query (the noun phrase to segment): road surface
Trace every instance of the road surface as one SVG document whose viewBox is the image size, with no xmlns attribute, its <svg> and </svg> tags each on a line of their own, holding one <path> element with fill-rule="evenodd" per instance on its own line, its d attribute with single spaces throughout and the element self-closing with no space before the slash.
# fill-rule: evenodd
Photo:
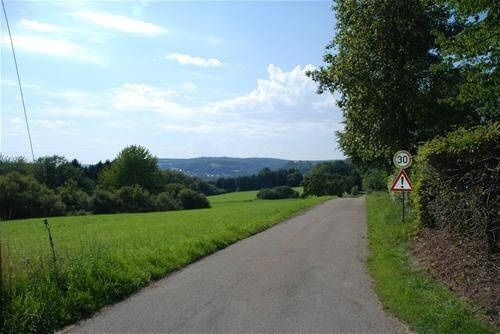
<svg viewBox="0 0 500 334">
<path fill-rule="evenodd" d="M 386 315 L 371 288 L 371 281 L 364 264 L 367 253 L 365 211 L 365 200 L 361 198 L 332 200 L 261 233 L 232 245 L 185 268 L 151 285 L 124 301 L 106 308 L 92 318 L 65 329 L 64 333 L 98 332 L 129 333 L 159 332 L 164 333 L 255 333 L 392 333 L 405 332 L 404 328 L 394 319 Z"/>
</svg>

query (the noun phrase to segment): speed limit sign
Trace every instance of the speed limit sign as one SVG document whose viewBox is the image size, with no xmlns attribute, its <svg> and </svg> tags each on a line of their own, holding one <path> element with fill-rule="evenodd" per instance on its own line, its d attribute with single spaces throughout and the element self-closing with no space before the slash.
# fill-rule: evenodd
<svg viewBox="0 0 500 334">
<path fill-rule="evenodd" d="M 403 169 L 407 168 L 411 165 L 412 161 L 412 157 L 410 153 L 409 152 L 404 150 L 399 150 L 401 151 L 396 152 L 393 158 L 394 165 L 399 169 Z"/>
</svg>

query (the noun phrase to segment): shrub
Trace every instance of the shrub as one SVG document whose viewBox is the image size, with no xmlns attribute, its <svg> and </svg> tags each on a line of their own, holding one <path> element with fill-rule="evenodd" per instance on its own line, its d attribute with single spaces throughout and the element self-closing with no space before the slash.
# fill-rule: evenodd
<svg viewBox="0 0 500 334">
<path fill-rule="evenodd" d="M 370 169 L 364 174 L 362 182 L 363 188 L 366 192 L 381 191 L 386 190 L 386 182 L 387 176 L 385 172 L 381 169 Z"/>
<path fill-rule="evenodd" d="M 498 216 L 499 192 L 500 123 L 496 122 L 490 125 L 480 126 L 468 130 L 460 129 L 443 137 L 436 138 L 421 147 L 418 152 L 414 202 L 418 219 L 422 225 L 437 228 L 449 228 L 463 237 L 467 236 L 483 240 L 487 238 L 490 242 L 490 246 L 494 246 L 494 240 L 498 240 L 498 235 L 500 228 Z"/>
<path fill-rule="evenodd" d="M 117 191 L 117 195 L 120 202 L 121 211 L 126 212 L 145 212 L 152 211 L 153 207 L 152 199 L 148 191 L 143 189 L 141 186 L 136 184 L 132 186 L 126 186 L 121 188 Z"/>
<path fill-rule="evenodd" d="M 361 187 L 361 177 L 352 164 L 348 161 L 335 161 L 333 162 L 329 162 L 321 163 L 315 166 L 308 175 L 305 176 L 303 183 L 305 196 L 312 195 L 318 196 L 331 195 L 342 196 L 344 192 L 348 192 L 355 186 Z"/>
<path fill-rule="evenodd" d="M 208 208 L 211 206 L 206 196 L 190 189 L 184 189 L 179 192 L 178 198 L 181 204 L 184 209 L 189 209 Z"/>
<path fill-rule="evenodd" d="M 154 209 L 157 211 L 161 211 L 180 210 L 181 206 L 179 202 L 174 198 L 173 198 L 171 194 L 166 192 L 162 192 L 154 197 L 153 201 L 154 205 Z"/>
<path fill-rule="evenodd" d="M 85 192 L 78 188 L 78 186 L 74 180 L 68 180 L 63 187 L 58 187 L 58 193 L 60 194 L 61 200 L 65 205 L 68 212 L 71 213 L 83 212 L 90 209 L 90 200 L 89 196 Z"/>
<path fill-rule="evenodd" d="M 0 175 L 0 219 L 10 219 L 25 218 L 45 215 L 46 216 L 65 214 L 65 208 L 60 201 L 59 197 L 51 190 L 44 185 L 39 183 L 32 175 L 23 175 L 16 172 L 12 172 L 4 175 Z"/>
<path fill-rule="evenodd" d="M 299 197 L 299 193 L 294 190 L 290 187 L 286 186 L 280 186 L 270 189 L 269 188 L 261 189 L 257 194 L 257 198 L 262 199 L 278 199 L 293 198 L 297 198 Z"/>
<path fill-rule="evenodd" d="M 119 211 L 118 202 L 116 195 L 109 191 L 101 189 L 97 189 L 94 193 L 90 200 L 91 210 L 95 213 L 99 214 L 108 213 L 114 213 Z"/>
</svg>

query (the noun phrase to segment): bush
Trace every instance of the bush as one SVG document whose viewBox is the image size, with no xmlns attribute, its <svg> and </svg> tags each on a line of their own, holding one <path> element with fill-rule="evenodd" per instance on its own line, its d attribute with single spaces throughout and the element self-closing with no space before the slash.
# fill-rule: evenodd
<svg viewBox="0 0 500 334">
<path fill-rule="evenodd" d="M 386 190 L 387 186 L 386 185 L 387 176 L 385 172 L 381 169 L 370 169 L 364 174 L 362 182 L 363 188 L 366 192 L 381 191 Z"/>
<path fill-rule="evenodd" d="M 65 214 L 65 207 L 60 201 L 59 197 L 51 190 L 44 185 L 39 183 L 32 175 L 22 175 L 16 172 L 12 172 L 4 175 L 0 175 L 0 218 L 5 220 L 10 219 L 26 218 L 40 216 L 48 216 Z"/>
<path fill-rule="evenodd" d="M 500 141 L 500 122 L 489 125 L 476 127 L 469 130 L 460 129 L 443 137 L 437 138 L 420 147 L 416 161 L 417 167 L 414 202 L 417 216 L 421 225 L 436 228 L 449 228 L 462 237 L 467 236 L 481 240 L 489 240 L 489 245 L 493 247 L 500 231 L 498 212 L 499 201 Z"/>
<path fill-rule="evenodd" d="M 70 180 L 66 182 L 64 186 L 57 189 L 62 201 L 65 205 L 68 213 L 73 213 L 84 212 L 90 209 L 90 200 L 89 196 L 85 192 L 78 188 L 78 186 L 74 180 Z"/>
<path fill-rule="evenodd" d="M 261 189 L 257 194 L 257 198 L 262 199 L 278 199 L 293 198 L 297 198 L 299 197 L 299 193 L 294 190 L 290 187 L 286 186 L 281 186 L 270 189 L 269 188 Z"/>
<path fill-rule="evenodd" d="M 211 206 L 206 196 L 190 189 L 184 189 L 179 192 L 178 198 L 181 204 L 184 209 L 189 209 L 208 208 Z"/>
<path fill-rule="evenodd" d="M 119 210 L 118 200 L 115 194 L 112 193 L 112 192 L 101 189 L 97 189 L 94 193 L 90 200 L 90 205 L 93 212 L 98 214 L 113 213 L 118 212 Z"/>
<path fill-rule="evenodd" d="M 126 186 L 121 188 L 117 191 L 117 195 L 120 202 L 121 210 L 123 212 L 145 212 L 152 211 L 153 207 L 152 199 L 148 191 L 143 189 L 141 186 L 136 184 L 132 186 Z"/>
<path fill-rule="evenodd" d="M 173 198 L 171 194 L 166 192 L 162 192 L 154 197 L 153 201 L 154 205 L 154 209 L 157 211 L 161 211 L 180 210 L 181 206 L 179 202 L 174 198 Z"/>
<path fill-rule="evenodd" d="M 361 187 L 361 177 L 352 164 L 348 161 L 335 161 L 333 162 L 329 162 L 321 163 L 315 166 L 308 175 L 305 176 L 303 183 L 305 196 L 313 195 L 317 196 L 330 195 L 342 196 L 344 192 L 350 192 L 354 186 Z"/>
</svg>

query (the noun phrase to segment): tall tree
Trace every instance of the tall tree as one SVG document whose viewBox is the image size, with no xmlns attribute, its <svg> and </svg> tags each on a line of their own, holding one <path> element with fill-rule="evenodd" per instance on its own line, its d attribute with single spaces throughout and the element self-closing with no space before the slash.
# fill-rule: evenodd
<svg viewBox="0 0 500 334">
<path fill-rule="evenodd" d="M 126 186 L 138 185 L 151 192 L 157 192 L 161 186 L 161 174 L 157 162 L 157 158 L 152 155 L 147 148 L 137 145 L 133 145 L 125 148 L 119 153 L 116 159 L 112 162 L 111 166 L 103 171 L 100 176 L 100 183 L 107 188 L 120 188 Z"/>
<path fill-rule="evenodd" d="M 458 93 L 451 98 L 456 103 L 469 105 L 481 116 L 483 121 L 500 120 L 500 96 L 499 92 L 500 82 L 500 71 L 498 67 L 500 58 L 500 2 L 496 0 L 439 0 L 449 12 L 449 17 L 458 29 L 454 29 L 451 34 L 446 34 L 441 31 L 437 31 L 437 40 L 440 52 L 445 60 L 442 67 L 454 68 L 459 70 L 465 79 L 459 86 Z"/>
<path fill-rule="evenodd" d="M 339 105 L 343 111 L 345 120 L 344 130 L 338 133 L 340 148 L 360 167 L 377 165 L 389 169 L 391 156 L 398 148 L 413 151 L 419 143 L 464 122 L 467 117 L 467 109 L 458 109 L 448 105 L 440 105 L 439 101 L 450 94 L 460 77 L 454 69 L 443 70 L 437 75 L 430 67 L 442 61 L 440 54 L 432 51 L 436 49 L 434 31 L 447 31 L 447 12 L 440 6 L 420 0 L 337 0 L 333 8 L 336 14 L 336 34 L 327 48 L 324 58 L 326 65 L 308 74 L 319 84 L 318 93 L 327 91 L 340 93 Z"/>
</svg>

